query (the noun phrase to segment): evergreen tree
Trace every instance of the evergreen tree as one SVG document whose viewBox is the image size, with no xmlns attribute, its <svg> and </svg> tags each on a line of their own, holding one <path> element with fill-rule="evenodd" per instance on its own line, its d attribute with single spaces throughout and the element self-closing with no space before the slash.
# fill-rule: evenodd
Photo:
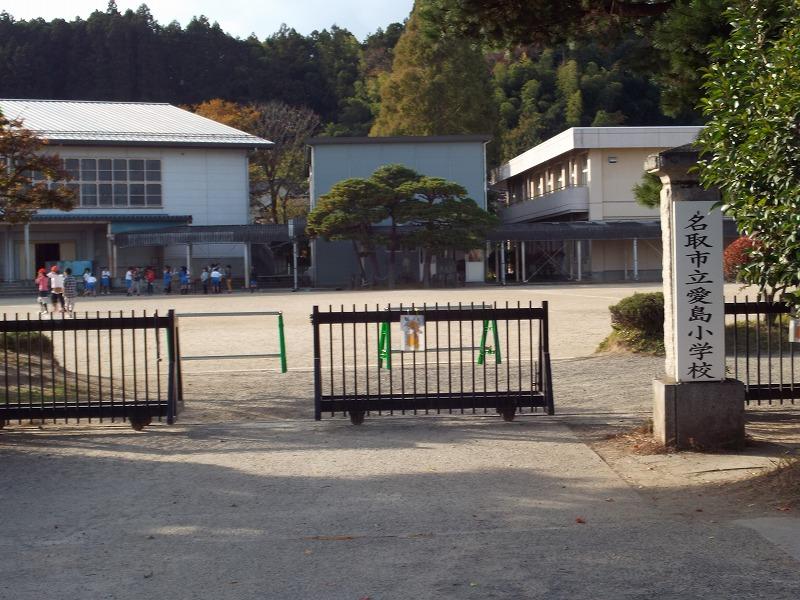
<svg viewBox="0 0 800 600">
<path fill-rule="evenodd" d="M 490 133 L 496 128 L 497 116 L 487 65 L 480 51 L 469 42 L 457 37 L 443 37 L 438 34 L 440 26 L 437 22 L 437 14 L 426 0 L 418 0 L 396 47 L 391 73 L 381 85 L 380 94 L 381 101 L 380 112 L 369 134 L 376 136 L 399 135 L 434 135 Z"/>
</svg>

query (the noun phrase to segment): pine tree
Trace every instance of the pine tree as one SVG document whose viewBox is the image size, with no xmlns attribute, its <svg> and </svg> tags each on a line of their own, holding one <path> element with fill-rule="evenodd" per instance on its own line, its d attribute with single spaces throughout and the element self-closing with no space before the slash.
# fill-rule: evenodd
<svg viewBox="0 0 800 600">
<path fill-rule="evenodd" d="M 469 42 L 457 37 L 443 37 L 437 23 L 438 13 L 431 8 L 428 0 L 417 0 L 405 30 L 395 49 L 391 74 L 384 80 L 380 91 L 381 101 L 380 112 L 370 132 L 372 136 L 401 135 L 436 135 L 489 133 L 494 130 L 498 119 L 488 66 L 481 52 Z"/>
</svg>

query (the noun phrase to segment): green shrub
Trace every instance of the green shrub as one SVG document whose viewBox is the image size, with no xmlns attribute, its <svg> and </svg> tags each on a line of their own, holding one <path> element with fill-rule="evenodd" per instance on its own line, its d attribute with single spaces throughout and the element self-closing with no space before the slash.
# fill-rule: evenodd
<svg viewBox="0 0 800 600">
<path fill-rule="evenodd" d="M 0 351 L 17 352 L 24 354 L 30 353 L 31 356 L 37 356 L 41 355 L 49 358 L 53 356 L 53 347 L 52 340 L 47 336 L 39 332 L 20 332 L 16 333 L 10 333 L 0 334 Z"/>
<path fill-rule="evenodd" d="M 612 326 L 616 329 L 633 330 L 642 332 L 647 337 L 659 336 L 663 338 L 664 309 L 664 298 L 661 292 L 653 293 L 638 293 L 623 299 L 615 305 L 610 306 Z"/>
<path fill-rule="evenodd" d="M 598 347 L 598 351 L 608 351 L 620 349 L 631 352 L 664 355 L 663 331 L 664 317 L 664 303 L 663 292 L 655 293 L 637 293 L 622 300 L 617 304 L 610 307 L 612 326 L 614 330 Z"/>
</svg>

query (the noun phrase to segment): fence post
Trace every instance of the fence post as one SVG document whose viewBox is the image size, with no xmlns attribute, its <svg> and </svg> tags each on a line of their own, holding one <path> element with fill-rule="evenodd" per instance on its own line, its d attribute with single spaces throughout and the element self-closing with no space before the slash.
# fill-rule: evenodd
<svg viewBox="0 0 800 600">
<path fill-rule="evenodd" d="M 175 313 L 174 309 L 169 309 L 167 317 L 168 321 L 167 326 L 168 371 L 168 392 L 167 415 L 167 423 L 170 425 L 174 424 L 177 411 L 178 385 L 177 370 L 177 364 L 178 360 L 176 348 L 176 332 Z"/>
<path fill-rule="evenodd" d="M 282 313 L 278 313 L 278 318 L 279 349 L 280 357 L 281 373 L 287 373 L 287 366 L 286 351 L 284 331 L 284 323 Z"/>
<path fill-rule="evenodd" d="M 321 420 L 321 355 L 320 340 L 318 316 L 319 312 L 319 307 L 314 305 L 311 317 L 313 332 L 313 358 L 314 388 L 315 420 Z"/>
<path fill-rule="evenodd" d="M 542 321 L 542 340 L 540 340 L 541 355 L 540 366 L 540 370 L 545 387 L 545 397 L 547 405 L 547 411 L 548 415 L 554 415 L 554 402 L 552 384 L 552 376 L 549 345 L 549 305 L 548 301 L 542 301 L 542 308 L 544 313 Z"/>
</svg>

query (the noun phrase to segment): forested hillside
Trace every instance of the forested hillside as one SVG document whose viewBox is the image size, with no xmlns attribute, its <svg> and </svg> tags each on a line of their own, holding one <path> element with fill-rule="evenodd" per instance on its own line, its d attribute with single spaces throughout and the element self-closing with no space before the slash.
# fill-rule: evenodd
<svg viewBox="0 0 800 600">
<path fill-rule="evenodd" d="M 277 100 L 314 110 L 329 135 L 367 135 L 379 118 L 382 90 L 398 89 L 383 85 L 391 73 L 395 47 L 404 29 L 404 24 L 389 24 L 361 41 L 345 29 L 336 26 L 304 36 L 285 26 L 265 39 L 240 39 L 229 35 L 206 17 L 197 17 L 186 25 L 156 23 L 146 6 L 121 13 L 112 1 L 104 11 L 96 11 L 85 20 L 21 21 L 0 12 L 0 97 L 31 98 L 159 101 L 192 106 L 214 98 L 243 103 Z M 633 25 L 609 36 L 513 46 L 512 51 L 490 42 L 472 42 L 484 58 L 490 85 L 480 89 L 481 100 L 493 106 L 483 112 L 494 120 L 473 133 L 494 133 L 497 139 L 493 156 L 503 160 L 572 125 L 639 125 L 697 121 L 692 94 L 696 72 L 680 44 L 662 50 L 662 69 L 654 67 L 653 41 Z M 681 90 L 681 86 L 689 90 L 672 105 L 664 100 L 664 89 Z M 682 5 L 703 4 L 715 15 L 717 0 L 684 0 Z M 695 37 L 705 42 L 709 32 L 700 31 Z M 662 24 L 650 29 L 657 34 L 668 27 Z M 707 19 L 699 27 L 717 26 Z M 672 73 L 673 81 L 667 81 L 661 73 Z M 689 39 L 683 47 L 696 50 Z M 665 110 L 680 120 L 665 115 Z"/>
</svg>

